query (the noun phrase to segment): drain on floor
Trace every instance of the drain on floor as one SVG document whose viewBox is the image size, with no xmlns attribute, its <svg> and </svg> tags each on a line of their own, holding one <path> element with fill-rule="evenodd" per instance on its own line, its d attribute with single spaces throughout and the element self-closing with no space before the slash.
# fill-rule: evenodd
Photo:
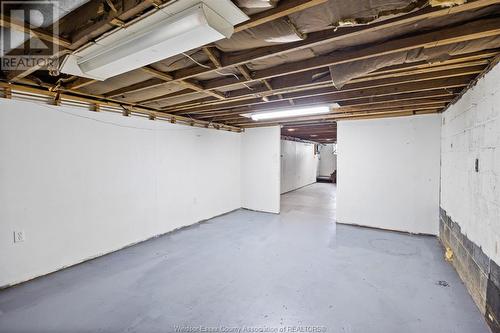
<svg viewBox="0 0 500 333">
<path fill-rule="evenodd" d="M 441 280 L 436 283 L 436 284 L 443 287 L 449 287 L 449 283 L 447 281 Z"/>
</svg>

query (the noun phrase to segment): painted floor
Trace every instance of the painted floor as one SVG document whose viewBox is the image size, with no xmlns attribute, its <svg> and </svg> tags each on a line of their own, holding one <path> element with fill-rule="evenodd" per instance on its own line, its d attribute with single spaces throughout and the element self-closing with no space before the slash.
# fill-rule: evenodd
<svg viewBox="0 0 500 333">
<path fill-rule="evenodd" d="M 441 249 L 436 237 L 416 236 L 335 224 L 335 187 L 330 184 L 314 184 L 282 196 L 282 213 L 278 215 L 240 210 L 62 271 L 0 292 L 0 332 L 256 332 L 372 332 L 389 333 L 428 332 L 481 333 L 490 331 L 452 267 L 443 260 Z"/>
</svg>

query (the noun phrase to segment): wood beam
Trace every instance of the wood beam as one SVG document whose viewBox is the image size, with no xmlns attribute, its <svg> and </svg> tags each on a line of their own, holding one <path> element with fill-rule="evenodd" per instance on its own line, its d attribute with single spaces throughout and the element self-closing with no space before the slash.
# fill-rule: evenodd
<svg viewBox="0 0 500 333">
<path fill-rule="evenodd" d="M 468 75 L 470 76 L 457 77 L 433 80 L 426 81 L 425 83 L 419 82 L 413 82 L 402 84 L 396 84 L 391 86 L 375 87 L 345 92 L 343 91 L 333 91 L 330 89 L 321 88 L 309 91 L 305 94 L 300 92 L 284 94 L 284 99 L 293 99 L 295 103 L 300 105 L 300 101 L 304 100 L 309 103 L 316 102 L 320 103 L 325 101 L 332 102 L 339 100 L 348 100 L 372 97 L 394 95 L 406 93 L 422 92 L 434 90 L 441 90 L 466 87 L 476 75 Z M 285 101 L 278 100 L 266 102 L 259 98 L 245 101 L 237 101 L 228 103 L 221 108 L 221 106 L 203 106 L 191 109 L 188 114 L 200 114 L 216 110 L 246 106 L 263 106 L 267 105 L 272 106 L 281 107 Z"/>
<path fill-rule="evenodd" d="M 157 87 L 165 84 L 165 80 L 157 78 L 153 78 L 145 81 L 142 81 L 129 86 L 124 87 L 102 94 L 106 97 L 110 98 L 114 98 L 125 94 L 126 93 L 138 92 L 144 90 L 149 89 L 152 87 Z"/>
<path fill-rule="evenodd" d="M 397 107 L 403 108 L 408 107 L 426 106 L 424 107 L 432 106 L 443 107 L 447 105 L 452 99 L 453 95 L 448 97 L 436 99 L 430 100 L 432 99 L 419 99 L 400 101 L 400 100 L 387 103 L 366 104 L 362 105 L 350 105 L 342 106 L 339 108 L 333 109 L 331 113 L 339 113 L 354 112 L 376 110 L 387 109 L 391 109 Z M 218 116 L 211 118 L 212 121 L 223 122 L 245 119 L 240 113 L 227 116 Z M 201 117 L 195 119 L 206 119 Z"/>
<path fill-rule="evenodd" d="M 433 68 L 412 70 L 386 74 L 375 75 L 353 79 L 340 90 L 345 91 L 366 85 L 366 83 L 384 85 L 391 84 L 394 82 L 405 82 L 409 80 L 414 80 L 423 81 L 429 79 L 444 77 L 449 77 L 476 73 L 480 73 L 489 62 L 474 62 L 463 65 L 454 65 L 434 67 Z M 283 76 L 273 82 L 273 94 L 295 91 L 308 90 L 307 87 L 314 87 L 324 83 L 331 84 L 331 79 L 329 76 L 316 80 L 312 81 L 312 75 L 302 75 L 305 73 L 298 73 L 287 76 Z M 256 93 L 262 92 L 257 88 L 250 93 L 247 89 L 242 89 L 229 92 L 227 100 L 240 99 L 243 97 L 251 97 Z"/>
<path fill-rule="evenodd" d="M 97 81 L 97 80 L 85 78 L 79 78 L 74 81 L 64 86 L 68 89 L 71 90 L 76 90 L 91 84 L 99 81 Z"/>
<path fill-rule="evenodd" d="M 253 72 L 253 80 L 261 80 L 330 66 L 368 59 L 414 49 L 423 48 L 430 48 L 497 35 L 500 34 L 500 18 L 493 18 L 491 19 L 481 19 L 454 27 L 442 29 L 404 38 L 399 38 L 381 43 L 377 43 L 363 46 L 363 48 L 356 50 L 339 50 L 329 54 L 315 57 L 304 60 L 284 64 Z M 231 86 L 237 84 L 248 82 L 249 81 L 230 77 L 219 79 L 211 80 L 205 83 L 206 89 L 216 89 Z"/>
<path fill-rule="evenodd" d="M 142 67 L 141 70 L 157 78 L 161 79 L 166 82 L 174 80 L 173 79 L 173 78 L 170 74 L 163 72 L 159 71 L 155 69 L 150 66 L 144 66 L 146 67 Z"/>
<path fill-rule="evenodd" d="M 215 53 L 211 47 L 205 46 L 206 47 L 202 47 L 202 51 L 206 54 L 209 59 L 213 64 L 216 68 L 218 68 L 222 67 L 222 65 L 218 57 Z"/>
<path fill-rule="evenodd" d="M 430 64 L 426 61 L 422 61 L 418 62 L 388 67 L 368 74 L 362 78 L 357 79 L 370 78 L 377 76 L 382 77 L 381 75 L 393 76 L 410 74 L 403 71 L 415 70 L 414 73 L 418 73 L 418 70 L 428 69 L 428 71 L 433 71 L 443 69 L 449 69 L 458 68 L 475 65 L 485 65 L 489 63 L 489 58 L 493 57 L 499 53 L 500 49 L 495 49 L 454 56 L 447 60 L 439 63 L 434 63 Z M 149 103 L 167 100 L 172 97 L 184 96 L 190 94 L 189 90 L 183 90 L 177 92 L 137 101 L 141 103 Z M 266 90 L 256 87 L 250 93 L 247 89 L 235 90 L 228 92 L 226 98 L 228 101 L 233 96 L 242 96 L 246 95 L 250 96 L 255 92 L 265 92 Z M 275 84 L 282 89 L 288 86 L 296 86 L 295 77 L 283 76 L 274 80 Z M 244 64 L 237 67 L 247 80 L 251 80 L 251 74 Z M 319 70 L 315 70 L 307 72 L 303 72 L 302 76 L 310 75 L 311 78 Z M 329 80 L 324 78 L 321 82 L 326 82 Z M 285 81 L 285 85 L 281 81 Z M 312 80 L 306 82 L 310 83 Z M 188 103 L 182 105 L 188 105 Z M 314 82 L 317 83 L 316 79 Z M 208 105 L 209 103 L 203 104 Z"/>
<path fill-rule="evenodd" d="M 219 92 L 210 90 L 206 90 L 201 84 L 196 83 L 191 80 L 184 80 L 178 83 L 182 84 L 190 89 L 207 94 L 220 100 L 224 100 L 225 98 L 224 94 L 223 94 Z"/>
<path fill-rule="evenodd" d="M 455 14 L 488 6 L 500 3 L 500 0 L 478 0 L 474 1 L 469 1 L 462 5 L 450 8 L 434 8 L 428 7 L 406 15 L 366 25 L 351 27 L 346 27 L 335 30 L 326 30 L 318 32 L 309 33 L 305 40 L 292 43 L 288 43 L 239 52 L 232 54 L 225 54 L 221 60 L 224 68 L 228 68 L 253 61 L 313 47 L 324 44 L 337 42 L 346 39 L 351 39 L 363 34 L 371 33 L 386 29 L 391 29 L 399 25 L 404 25 L 414 23 L 421 20 L 435 18 Z M 192 67 L 179 70 L 174 73 L 174 78 L 179 79 L 193 77 L 201 74 L 212 73 L 216 70 L 197 67 Z"/>
<path fill-rule="evenodd" d="M 247 81 L 251 81 L 253 79 L 251 74 L 249 70 L 246 65 L 238 65 L 236 67 Z"/>
<path fill-rule="evenodd" d="M 120 88 L 104 94 L 104 96 L 112 98 L 128 93 L 137 92 L 148 89 L 152 87 L 156 87 L 164 85 L 172 80 L 172 78 L 169 74 L 161 72 L 150 67 L 143 67 L 142 70 L 156 77 L 155 78 L 144 81 L 139 82 L 130 86 Z M 224 99 L 224 95 L 218 92 L 214 91 L 208 91 L 201 85 L 191 80 L 184 80 L 182 81 L 178 81 L 177 84 L 181 84 L 188 88 L 197 92 L 202 92 L 218 99 Z"/>
<path fill-rule="evenodd" d="M 16 30 L 24 33 L 30 35 L 30 37 L 35 36 L 40 39 L 50 43 L 55 44 L 67 48 L 71 45 L 70 41 L 62 37 L 53 35 L 52 33 L 40 28 L 35 28 L 32 26 L 27 26 L 27 22 L 18 22 L 9 17 L 4 16 L 0 14 L 0 27 L 8 28 L 14 30 Z"/>
<path fill-rule="evenodd" d="M 343 33 L 335 33 L 329 36 L 325 36 L 324 32 L 317 33 L 313 39 L 311 33 L 305 42 L 294 43 L 291 45 L 280 45 L 285 48 L 281 50 L 275 49 L 272 53 L 270 49 L 261 48 L 262 56 L 271 56 L 276 55 L 280 52 L 291 52 L 295 50 L 334 41 L 337 38 L 347 38 L 351 37 L 355 34 L 382 29 L 399 24 L 405 24 L 417 21 L 426 18 L 433 18 L 479 8 L 499 3 L 499 0 L 475 0 L 459 6 L 444 9 L 432 8 L 427 8 L 416 13 L 411 14 L 362 27 L 355 27 L 355 29 L 341 29 Z M 72 47 L 75 48 L 96 37 L 114 27 L 111 22 L 117 18 L 124 21 L 128 18 L 136 15 L 151 7 L 154 1 L 141 1 L 138 5 L 136 0 L 123 0 L 118 10 L 119 12 L 107 17 L 96 19 L 94 24 L 84 27 L 80 27 L 72 37 Z M 91 2 L 82 6 L 65 17 L 61 21 L 67 25 L 74 26 L 76 22 L 82 22 L 83 18 L 88 19 L 89 13 L 95 16 L 95 3 Z M 187 73 L 183 75 L 181 71 L 176 72 L 175 79 L 178 80 L 187 77 Z M 257 55 L 250 55 L 251 58 L 244 61 L 242 63 L 257 59 Z M 200 73 L 190 73 L 190 77 L 207 72 L 204 68 Z M 35 71 L 35 69 L 20 77 L 23 77 Z M 224 67 L 228 67 L 227 63 L 223 63 Z M 231 66 L 236 63 L 229 61 Z M 272 12 L 266 11 L 271 16 Z"/>
<path fill-rule="evenodd" d="M 402 84 L 408 82 L 413 82 L 433 80 L 440 78 L 444 78 L 466 76 L 473 74 L 477 74 L 481 73 L 485 66 L 473 66 L 469 68 L 447 70 L 436 72 L 411 75 L 399 77 L 393 77 L 387 78 L 348 84 L 344 86 L 341 90 L 329 86 L 317 89 L 314 85 L 308 89 L 298 89 L 291 91 L 286 91 L 289 93 L 299 93 L 303 96 L 306 96 L 311 92 L 323 89 L 329 92 L 345 92 L 365 89 L 371 87 L 379 87 L 396 84 Z M 218 104 L 215 106 L 223 107 L 229 105 L 232 107 L 237 106 L 242 106 L 255 99 L 251 95 L 244 99 L 237 99 L 236 101 L 226 100 L 225 103 L 210 103 L 214 106 L 213 104 Z M 170 112 L 175 112 L 181 109 L 183 113 L 188 113 L 193 110 L 199 110 L 200 105 L 195 103 L 191 106 L 182 106 L 178 108 L 172 107 L 168 108 Z M 205 103 L 203 104 L 205 112 L 211 111 Z M 290 81 L 292 82 L 297 82 L 298 80 Z M 287 94 L 282 95 L 287 97 Z"/>
<path fill-rule="evenodd" d="M 446 9 L 429 7 L 407 15 L 364 26 L 360 26 L 347 28 L 342 28 L 337 31 L 328 30 L 309 34 L 307 39 L 303 41 L 268 47 L 265 47 L 238 53 L 238 57 L 229 55 L 224 55 L 221 60 L 222 67 L 209 69 L 198 66 L 191 67 L 179 70 L 173 73 L 174 81 L 182 80 L 187 78 L 191 78 L 201 74 L 212 73 L 219 69 L 229 68 L 252 61 L 295 51 L 302 49 L 327 43 L 332 43 L 344 39 L 352 38 L 361 34 L 373 32 L 394 27 L 401 24 L 409 24 L 424 19 L 434 18 L 480 8 L 499 3 L 499 0 L 478 0 L 468 2 L 462 5 Z M 221 79 L 225 81 L 218 81 L 219 87 L 234 84 L 241 83 L 241 80 Z M 254 79 L 242 77 L 247 82 Z M 209 89 L 215 89 L 216 85 L 207 87 Z M 432 38 L 431 42 L 439 43 Z M 265 73 L 261 71 L 261 76 Z"/>
<path fill-rule="evenodd" d="M 450 58 L 443 61 L 429 63 L 427 60 L 417 62 L 407 63 L 385 67 L 366 75 L 364 77 L 375 76 L 382 74 L 398 73 L 402 71 L 408 70 L 419 69 L 434 68 L 444 66 L 451 66 L 455 65 L 458 66 L 463 65 L 474 62 L 481 62 L 489 63 L 491 59 L 500 53 L 500 49 L 499 48 L 495 49 L 490 49 L 468 53 L 451 56 Z"/>
<path fill-rule="evenodd" d="M 279 18 L 284 17 L 289 15 L 320 4 L 326 3 L 329 0 L 281 0 L 276 7 L 257 14 L 251 16 L 250 20 L 235 26 L 234 31 L 236 33 L 271 21 Z"/>
<path fill-rule="evenodd" d="M 457 95 L 451 91 L 444 89 L 437 89 L 437 90 L 413 92 L 392 95 L 388 95 L 347 100 L 340 100 L 336 97 L 331 97 L 327 95 L 316 97 L 299 99 L 295 101 L 295 105 L 299 107 L 316 105 L 320 104 L 339 103 L 343 106 L 352 106 L 375 105 L 389 102 L 393 103 L 401 101 L 410 101 L 419 99 L 428 100 L 447 100 L 452 99 Z M 232 115 L 237 114 L 275 110 L 281 108 L 288 107 L 285 103 L 280 101 L 281 104 L 275 103 L 267 105 L 262 105 L 249 106 L 233 109 L 219 111 L 215 111 L 198 115 L 192 114 L 198 119 L 205 119 L 207 118 L 214 119 L 220 116 Z"/>
<path fill-rule="evenodd" d="M 257 79 L 261 81 L 272 77 L 325 66 L 368 58 L 378 55 L 396 52 L 413 48 L 435 46 L 466 40 L 469 38 L 479 38 L 498 33 L 498 26 L 493 27 L 486 25 L 479 27 L 480 23 L 476 23 L 476 25 L 468 28 L 472 30 L 467 32 L 467 27 L 462 26 L 459 33 L 456 28 L 450 33 L 447 29 L 438 32 L 443 35 L 441 40 L 435 38 L 436 32 L 425 34 L 421 36 L 415 36 L 421 38 L 406 39 L 401 42 L 399 40 L 395 40 L 387 45 L 374 45 L 378 47 L 377 52 L 357 52 L 357 57 L 347 51 L 336 52 L 332 55 L 328 56 L 319 57 L 294 63 L 278 66 L 265 70 L 255 72 L 251 80 L 247 77 L 243 77 L 244 80 L 232 78 L 226 78 L 208 81 L 206 85 L 206 89 L 211 90 L 245 82 L 249 82 Z M 192 76 L 182 75 L 182 70 L 173 73 L 174 81 L 181 80 Z M 212 71 L 212 69 L 193 67 L 199 70 L 198 74 L 204 73 Z M 433 11 L 426 13 L 431 17 L 439 16 L 446 14 L 443 12 L 439 14 Z M 475 1 L 474 7 L 480 7 L 479 1 Z M 389 53 L 384 49 L 395 47 Z M 269 56 L 269 52 L 266 52 L 266 56 Z M 367 48 L 364 50 L 369 50 L 373 48 Z M 294 50 L 293 47 L 287 46 Z M 474 30 L 475 27 L 479 31 Z M 495 29 L 495 32 L 490 31 Z M 461 35 L 466 34 L 466 36 Z"/>
<path fill-rule="evenodd" d="M 92 34 L 95 39 L 97 33 L 103 33 L 117 26 L 114 21 L 119 20 L 123 22 L 132 15 L 136 15 L 141 12 L 151 7 L 150 5 L 157 7 L 161 5 L 163 1 L 159 0 L 152 1 L 152 0 L 143 1 L 136 6 L 132 5 L 137 1 L 129 0 L 125 0 L 122 6 L 117 10 L 108 14 L 105 18 L 101 18 L 98 22 L 86 28 L 82 31 L 77 31 L 72 37 L 72 44 L 65 46 L 73 49 L 78 46 L 84 43 L 83 39 L 89 34 Z M 273 20 L 279 17 L 289 15 L 290 13 L 298 11 L 326 2 L 328 0 L 289 1 L 283 0 L 280 6 L 271 11 L 266 11 L 251 18 L 251 20 L 239 25 L 236 29 L 239 31 Z M 141 69 L 156 77 L 168 81 L 174 80 L 168 74 L 156 70 L 148 66 Z M 221 62 L 210 47 L 203 47 L 202 49 L 212 62 L 216 68 L 222 67 Z M 88 80 L 82 85 L 69 86 L 73 89 L 77 89 L 96 81 Z M 91 11 L 87 8 L 81 8 L 79 13 L 69 15 L 81 16 L 85 10 L 85 14 Z M 208 93 L 219 99 L 223 95 L 216 93 Z M 117 93 L 122 94 L 129 91 L 123 89 Z M 92 8 L 92 3 L 87 6 Z M 154 83 L 151 87 L 155 87 Z"/>
<path fill-rule="evenodd" d="M 303 135 L 312 133 L 323 134 L 329 134 L 334 133 L 336 132 L 336 128 L 325 129 L 317 128 L 312 127 L 314 128 L 309 128 L 301 130 L 297 130 L 293 128 L 292 127 L 293 131 L 288 131 L 287 129 L 283 128 L 282 127 L 282 132 L 286 132 L 288 134 L 299 135 Z"/>
<path fill-rule="evenodd" d="M 262 122 L 252 122 L 236 124 L 236 126 L 247 128 L 251 127 L 268 126 L 278 125 L 290 122 L 313 121 L 319 121 L 317 122 L 332 120 L 339 121 L 337 120 L 360 119 L 367 119 L 366 117 L 370 116 L 374 117 L 381 116 L 412 115 L 420 114 L 439 113 L 440 109 L 438 108 L 429 108 L 427 109 L 417 109 L 403 110 L 377 111 L 375 112 L 367 111 L 354 114 L 331 114 L 321 117 L 315 116 L 295 118 Z"/>
<path fill-rule="evenodd" d="M 341 107 L 337 109 L 333 109 L 329 114 L 331 115 L 335 114 L 339 114 L 356 113 L 368 111 L 393 110 L 406 110 L 415 109 L 415 110 L 432 108 L 433 109 L 440 108 L 444 108 L 451 100 L 444 101 L 426 102 L 420 102 L 417 100 L 414 101 L 401 103 L 381 104 L 370 106 L 361 106 Z M 228 123 L 235 123 L 246 122 L 250 123 L 254 121 L 246 117 L 239 116 L 235 117 L 234 116 L 230 119 L 219 119 L 221 118 L 210 119 L 213 121 Z M 398 105 L 391 105 L 396 104 Z"/>
</svg>

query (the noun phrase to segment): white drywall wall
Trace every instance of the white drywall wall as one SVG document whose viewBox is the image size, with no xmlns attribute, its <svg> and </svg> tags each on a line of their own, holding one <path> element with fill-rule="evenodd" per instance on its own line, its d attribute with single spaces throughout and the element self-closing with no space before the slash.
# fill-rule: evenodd
<svg viewBox="0 0 500 333">
<path fill-rule="evenodd" d="M 453 220 L 460 225 L 462 233 L 466 234 L 469 239 L 481 247 L 486 254 L 497 263 L 500 263 L 500 65 L 497 65 L 482 78 L 453 105 L 443 113 L 441 148 L 442 152 L 441 161 L 441 206 Z M 475 172 L 475 163 L 476 157 L 479 161 L 479 172 Z"/>
<path fill-rule="evenodd" d="M 125 246 L 241 207 L 240 190 L 240 134 L 171 124 L 104 112 L 98 113 L 65 107 L 55 107 L 29 102 L 0 99 L 0 286 L 20 282 Z M 13 244 L 13 231 L 25 231 L 26 241 Z"/>
<path fill-rule="evenodd" d="M 280 213 L 280 127 L 278 126 L 246 129 L 241 135 L 241 191 L 242 207 L 254 210 L 275 213 Z"/>
<path fill-rule="evenodd" d="M 440 115 L 422 115 L 418 116 L 370 120 L 342 121 L 338 123 L 338 151 L 337 220 L 342 223 L 355 224 L 387 229 L 417 233 L 438 234 L 439 208 L 440 138 Z"/>
<path fill-rule="evenodd" d="M 314 149 L 314 144 L 299 142 L 288 140 L 281 140 L 281 193 L 285 193 L 316 182 L 317 171 L 318 167 L 318 155 L 315 154 Z"/>
<path fill-rule="evenodd" d="M 330 177 L 333 172 L 337 169 L 337 156 L 334 152 L 336 144 L 328 144 L 324 145 L 319 145 L 319 156 L 318 175 L 325 177 Z"/>
</svg>

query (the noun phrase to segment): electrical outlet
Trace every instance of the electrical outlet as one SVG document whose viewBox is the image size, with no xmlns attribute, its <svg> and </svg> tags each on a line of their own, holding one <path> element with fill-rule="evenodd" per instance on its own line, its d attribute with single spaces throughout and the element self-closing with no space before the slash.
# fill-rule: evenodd
<svg viewBox="0 0 500 333">
<path fill-rule="evenodd" d="M 14 242 L 16 243 L 20 242 L 24 242 L 25 240 L 25 232 L 23 231 L 14 231 Z"/>
</svg>

